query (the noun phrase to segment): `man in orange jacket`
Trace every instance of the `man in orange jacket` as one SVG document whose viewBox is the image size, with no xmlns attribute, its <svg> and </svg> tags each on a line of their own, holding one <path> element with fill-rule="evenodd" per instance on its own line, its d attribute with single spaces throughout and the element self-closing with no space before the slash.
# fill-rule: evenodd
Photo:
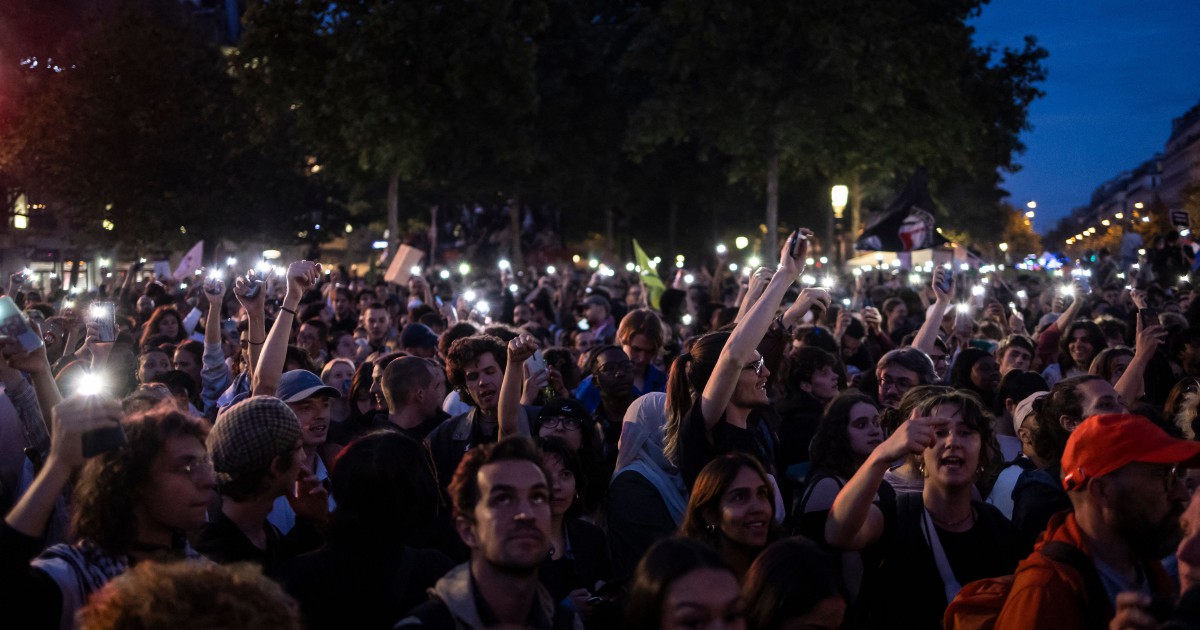
<svg viewBox="0 0 1200 630">
<path fill-rule="evenodd" d="M 1107 626 L 1114 613 L 1116 594 L 1131 591 L 1152 595 L 1170 595 L 1174 589 L 1160 562 L 1180 540 L 1180 521 L 1189 497 L 1184 478 L 1187 468 L 1200 465 L 1200 443 L 1174 439 L 1144 417 L 1124 413 L 1089 417 L 1072 433 L 1062 458 L 1063 484 L 1070 497 L 1075 512 L 1054 515 L 1032 554 L 1019 564 L 1010 593 L 996 623 L 996 629 L 1052 628 L 1062 630 Z M 1066 563 L 1051 559 L 1041 549 L 1052 540 L 1079 550 L 1083 561 Z"/>
</svg>

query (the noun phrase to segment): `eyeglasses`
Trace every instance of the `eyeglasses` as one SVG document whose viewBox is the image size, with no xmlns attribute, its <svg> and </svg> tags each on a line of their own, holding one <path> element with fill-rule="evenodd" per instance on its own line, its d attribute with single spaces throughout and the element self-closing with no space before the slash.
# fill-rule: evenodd
<svg viewBox="0 0 1200 630">
<path fill-rule="evenodd" d="M 632 371 L 634 366 L 631 361 L 625 360 L 627 361 L 610 362 L 597 366 L 597 371 L 607 376 L 614 376 L 618 374 L 628 373 Z"/>
<path fill-rule="evenodd" d="M 572 417 L 554 416 L 542 420 L 542 426 L 554 429 L 562 428 L 567 431 L 576 431 L 581 429 L 581 422 L 577 419 Z"/>
<path fill-rule="evenodd" d="M 186 474 L 193 482 L 198 483 L 212 478 L 215 470 L 214 465 L 211 459 L 206 458 L 196 460 L 188 464 L 176 467 L 171 471 L 180 474 Z"/>
<path fill-rule="evenodd" d="M 761 376 L 763 369 L 765 365 L 765 361 L 764 357 L 760 356 L 756 361 L 747 365 L 742 369 L 751 369 L 755 372 L 756 376 Z"/>
<path fill-rule="evenodd" d="M 879 384 L 881 390 L 893 387 L 899 390 L 905 391 L 913 387 L 913 383 L 907 379 L 893 379 L 887 376 L 885 376 L 880 379 Z"/>
</svg>

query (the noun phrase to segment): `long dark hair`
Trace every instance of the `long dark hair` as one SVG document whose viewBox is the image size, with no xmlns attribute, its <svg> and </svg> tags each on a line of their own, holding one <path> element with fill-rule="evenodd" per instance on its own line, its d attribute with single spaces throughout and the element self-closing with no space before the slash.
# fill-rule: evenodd
<svg viewBox="0 0 1200 630">
<path fill-rule="evenodd" d="M 139 341 L 139 347 L 144 347 L 149 339 L 160 334 L 157 328 L 162 319 L 166 317 L 174 317 L 178 323 L 177 332 L 174 338 L 169 339 L 169 343 L 177 343 L 185 338 L 185 333 L 183 329 L 183 319 L 178 310 L 171 306 L 167 305 L 163 305 L 157 307 L 143 326 L 142 334 Z"/>
<path fill-rule="evenodd" d="M 168 439 L 177 436 L 193 437 L 204 445 L 208 430 L 207 425 L 199 419 L 178 411 L 168 403 L 142 413 L 127 417 L 121 423 L 126 435 L 127 444 L 121 448 L 89 459 L 84 466 L 74 489 L 72 528 L 75 537 L 91 543 L 113 554 L 124 554 L 137 536 L 136 507 L 145 488 L 154 475 L 152 468 L 155 459 L 161 454 Z"/>
<path fill-rule="evenodd" d="M 746 574 L 743 591 L 749 605 L 747 612 L 747 627 L 751 630 L 771 630 L 784 627 L 784 623 L 809 612 L 825 599 L 832 597 L 844 597 L 838 583 L 837 571 L 830 555 L 811 540 L 801 537 L 795 537 L 775 542 L 767 547 L 755 560 Z"/>
<path fill-rule="evenodd" d="M 828 404 L 810 443 L 810 471 L 827 470 L 844 479 L 850 479 L 866 459 L 851 450 L 848 434 L 848 427 L 852 408 L 858 404 L 867 404 L 878 409 L 878 403 L 869 396 L 856 389 L 850 389 L 840 394 Z"/>
<path fill-rule="evenodd" d="M 431 456 L 423 445 L 409 437 L 394 431 L 380 430 L 368 434 L 353 441 L 341 451 L 330 474 L 333 496 L 338 504 L 331 517 L 330 538 L 346 546 L 363 546 L 375 548 L 382 542 L 397 545 L 403 545 L 411 534 L 432 522 L 442 506 L 441 496 Z"/>
<path fill-rule="evenodd" d="M 721 533 L 719 527 L 710 527 L 709 516 L 720 511 L 721 500 L 739 473 L 745 468 L 749 468 L 760 476 L 764 484 L 771 486 L 770 478 L 760 462 L 750 455 L 738 452 L 724 455 L 709 462 L 698 475 L 692 490 L 679 533 L 683 536 L 703 541 L 719 549 L 721 545 Z M 771 529 L 768 538 L 768 543 L 779 537 L 779 531 L 775 522 L 774 501 L 772 497 L 771 503 L 771 516 L 768 520 Z"/>
<path fill-rule="evenodd" d="M 685 352 L 675 359 L 671 366 L 667 385 L 666 412 L 666 423 L 664 427 L 664 454 L 670 461 L 677 461 L 677 453 L 679 442 L 679 427 L 690 412 L 696 396 L 702 393 L 715 368 L 721 353 L 731 333 L 727 332 L 714 332 L 696 338 Z"/>
<path fill-rule="evenodd" d="M 1086 320 L 1077 320 L 1068 325 L 1060 340 L 1059 347 L 1060 352 L 1058 362 L 1063 377 L 1065 377 L 1069 369 L 1077 366 L 1080 370 L 1087 371 L 1091 365 L 1084 365 L 1076 366 L 1070 355 L 1069 347 L 1072 337 L 1076 331 L 1081 329 L 1086 331 L 1089 343 L 1093 346 L 1093 354 L 1092 359 L 1107 347 L 1107 342 L 1102 330 L 1093 322 Z"/>
<path fill-rule="evenodd" d="M 667 538 L 657 542 L 643 555 L 634 572 L 625 609 L 625 630 L 656 630 L 661 626 L 662 608 L 671 585 L 677 580 L 694 571 L 705 569 L 716 569 L 733 573 L 728 565 L 715 550 L 700 542 L 685 538 Z"/>
</svg>

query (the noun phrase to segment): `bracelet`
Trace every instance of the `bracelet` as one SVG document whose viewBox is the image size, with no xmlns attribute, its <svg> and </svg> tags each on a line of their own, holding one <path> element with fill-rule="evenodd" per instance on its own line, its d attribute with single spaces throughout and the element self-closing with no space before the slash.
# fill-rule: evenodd
<svg viewBox="0 0 1200 630">
<path fill-rule="evenodd" d="M 253 341 L 247 340 L 247 344 L 250 345 L 263 345 L 264 341 L 255 342 Z"/>
<path fill-rule="evenodd" d="M 281 305 L 279 308 L 282 311 L 287 312 L 293 315 L 293 316 L 297 316 L 297 312 L 294 310 Z"/>
</svg>

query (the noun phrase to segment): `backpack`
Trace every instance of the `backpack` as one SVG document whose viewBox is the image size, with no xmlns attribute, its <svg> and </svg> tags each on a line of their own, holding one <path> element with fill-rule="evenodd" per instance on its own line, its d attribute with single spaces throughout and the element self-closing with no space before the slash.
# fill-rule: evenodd
<svg viewBox="0 0 1200 630">
<path fill-rule="evenodd" d="M 945 610 L 942 626 L 948 630 L 992 630 L 1013 586 L 1015 576 L 1011 574 L 967 583 Z M 1107 594 L 1090 558 L 1076 547 L 1060 541 L 1047 541 L 1037 552 L 1058 563 L 1072 567 L 1083 576 L 1086 587 L 1087 602 L 1104 602 L 1103 606 L 1095 605 L 1084 606 L 1084 628 L 1107 628 Z"/>
</svg>

